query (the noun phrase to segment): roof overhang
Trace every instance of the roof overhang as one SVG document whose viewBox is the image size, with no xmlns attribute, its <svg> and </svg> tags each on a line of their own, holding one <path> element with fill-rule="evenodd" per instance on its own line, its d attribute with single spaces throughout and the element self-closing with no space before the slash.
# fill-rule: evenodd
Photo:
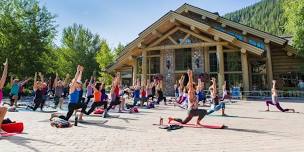
<svg viewBox="0 0 304 152">
<path fill-rule="evenodd" d="M 229 20 L 218 15 L 203 9 L 190 5 L 186 3 L 186 4 L 183 5 L 176 10 L 177 13 L 187 12 L 190 11 L 201 15 L 205 17 L 210 18 L 219 22 L 226 25 L 236 28 L 251 34 L 260 37 L 265 39 L 263 40 L 271 41 L 280 45 L 283 45 L 287 43 L 287 40 L 283 38 L 261 31 L 245 25 Z"/>
<path fill-rule="evenodd" d="M 139 35 L 138 37 L 127 45 L 120 54 L 115 63 L 111 65 L 107 68 L 107 71 L 112 71 L 117 68 L 119 64 L 123 63 L 126 60 L 130 59 L 125 57 L 131 55 L 132 50 L 139 47 L 139 46 L 146 36 L 147 36 L 158 28 L 163 24 L 168 21 L 173 22 L 177 21 L 187 26 L 193 27 L 199 30 L 204 33 L 210 34 L 233 44 L 243 49 L 245 49 L 254 54 L 258 55 L 262 55 L 264 52 L 264 50 L 238 40 L 234 37 L 228 34 L 218 30 L 206 24 L 197 21 L 182 15 L 178 13 L 185 11 L 191 11 L 205 15 L 210 18 L 216 20 L 224 21 L 225 19 L 217 15 L 212 13 L 192 6 L 187 4 L 185 4 L 176 10 L 178 12 L 171 11 L 166 14 L 143 31 Z M 232 23 L 238 25 L 242 29 L 246 29 L 247 32 L 254 31 L 255 35 L 259 36 L 264 34 L 268 40 L 275 42 L 279 44 L 285 44 L 287 41 L 284 39 L 256 30 L 240 24 Z M 232 25 L 231 20 L 228 25 Z"/>
</svg>

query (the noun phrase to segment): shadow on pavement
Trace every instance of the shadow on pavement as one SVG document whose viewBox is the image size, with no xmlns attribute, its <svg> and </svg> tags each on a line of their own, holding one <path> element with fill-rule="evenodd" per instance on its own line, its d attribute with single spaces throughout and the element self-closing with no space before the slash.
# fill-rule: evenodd
<svg viewBox="0 0 304 152">
<path fill-rule="evenodd" d="M 0 140 L 6 140 L 10 141 L 10 142 L 15 144 L 29 149 L 36 152 L 40 152 L 41 151 L 36 148 L 29 145 L 28 144 L 33 142 L 37 142 L 42 143 L 49 144 L 53 146 L 64 146 L 59 144 L 58 144 L 43 140 L 39 139 L 32 139 L 23 137 L 16 135 L 18 136 L 12 136 L 8 138 L 3 138 Z"/>
<path fill-rule="evenodd" d="M 289 136 L 281 135 L 277 134 L 270 131 L 259 130 L 251 129 L 246 129 L 236 128 L 232 128 L 228 127 L 228 128 L 223 129 L 225 130 L 232 131 L 241 132 L 248 133 L 263 134 L 278 136 L 283 137 L 287 137 Z"/>
<path fill-rule="evenodd" d="M 263 119 L 265 118 L 254 117 L 250 117 L 240 116 L 228 115 L 224 116 L 220 115 L 210 115 L 208 116 L 218 117 L 222 117 L 226 118 L 224 117 L 233 118 L 238 118 L 251 119 Z"/>
<path fill-rule="evenodd" d="M 129 123 L 129 120 L 134 120 L 134 121 L 139 119 L 131 118 L 126 118 L 120 117 L 116 119 L 120 119 L 126 122 L 127 123 Z"/>
</svg>

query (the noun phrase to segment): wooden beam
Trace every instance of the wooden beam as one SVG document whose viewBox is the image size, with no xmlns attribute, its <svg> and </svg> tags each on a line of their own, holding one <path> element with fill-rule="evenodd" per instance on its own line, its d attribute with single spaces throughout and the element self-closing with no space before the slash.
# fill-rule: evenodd
<svg viewBox="0 0 304 152">
<path fill-rule="evenodd" d="M 202 47 L 207 47 L 221 45 L 228 45 L 228 42 L 202 42 L 198 43 L 184 44 L 170 45 L 158 46 L 145 48 L 145 50 L 149 51 L 154 50 L 158 50 L 175 49 L 187 48 Z"/>
<path fill-rule="evenodd" d="M 184 42 L 185 42 L 188 37 L 189 39 L 190 33 L 188 33 L 183 39 L 180 44 L 184 44 Z"/>
<path fill-rule="evenodd" d="M 207 73 L 209 73 L 210 72 L 209 67 L 210 66 L 209 63 L 209 47 L 204 47 L 204 51 L 203 49 L 204 53 L 204 67 L 205 67 L 204 71 Z"/>
<path fill-rule="evenodd" d="M 177 45 L 178 43 L 170 36 L 168 36 L 168 38 L 173 44 Z"/>
<path fill-rule="evenodd" d="M 186 25 L 190 26 L 194 26 L 204 31 L 208 31 L 211 27 L 209 25 L 203 24 L 192 19 L 176 13 L 174 14 L 175 20 L 177 20 L 185 24 Z"/>
<path fill-rule="evenodd" d="M 147 76 L 147 51 L 146 50 L 142 50 L 142 70 L 141 81 L 141 85 L 145 85 Z"/>
<path fill-rule="evenodd" d="M 187 29 L 180 27 L 179 26 L 179 30 L 180 30 L 186 33 L 189 33 L 195 37 L 203 41 L 210 42 L 215 42 L 215 41 L 207 37 L 203 36 L 202 36 L 191 31 Z"/>
<path fill-rule="evenodd" d="M 158 31 L 156 29 L 152 31 L 152 34 L 158 37 L 162 37 L 164 35 Z"/>
<path fill-rule="evenodd" d="M 272 64 L 272 60 L 270 46 L 269 44 L 265 44 L 266 52 L 267 61 L 266 62 L 267 66 L 267 70 L 265 71 L 267 71 L 268 85 L 269 89 L 270 89 L 272 85 L 273 75 Z"/>
<path fill-rule="evenodd" d="M 147 46 L 141 42 L 137 45 L 139 49 L 140 48 L 145 48 Z"/>
<path fill-rule="evenodd" d="M 243 49 L 242 47 L 241 52 L 241 57 L 242 71 L 243 83 L 244 91 L 249 91 L 249 75 L 248 64 L 248 60 L 247 53 L 246 49 Z"/>
<path fill-rule="evenodd" d="M 175 32 L 178 31 L 179 28 L 177 27 L 173 28 L 172 30 L 168 32 L 158 39 L 148 46 L 150 47 L 154 47 L 155 46 L 167 38 L 169 37 L 167 36 L 169 36 Z"/>
<path fill-rule="evenodd" d="M 258 55 L 263 55 L 261 54 L 265 51 L 264 50 L 251 45 L 244 42 L 238 41 L 238 40 L 234 42 L 234 44 L 242 48 L 246 49 L 246 50 Z"/>
<path fill-rule="evenodd" d="M 264 39 L 264 43 L 269 44 L 270 42 L 270 40 L 268 39 Z"/>
<path fill-rule="evenodd" d="M 133 83 L 132 81 L 133 87 L 136 83 L 137 75 L 137 61 L 134 57 L 133 62 L 133 67 L 132 72 L 133 73 L 132 76 L 133 74 L 132 79 Z"/>
<path fill-rule="evenodd" d="M 195 26 L 190 26 L 190 29 L 197 34 L 201 33 L 200 32 Z"/>
<path fill-rule="evenodd" d="M 176 21 L 176 20 L 173 16 L 170 20 L 171 23 L 175 23 Z"/>
<path fill-rule="evenodd" d="M 220 89 L 218 90 L 222 91 L 222 89 L 221 89 L 225 79 L 224 74 L 224 59 L 223 46 L 219 44 L 217 45 L 216 46 L 217 61 L 219 66 L 218 71 L 218 86 Z"/>
</svg>

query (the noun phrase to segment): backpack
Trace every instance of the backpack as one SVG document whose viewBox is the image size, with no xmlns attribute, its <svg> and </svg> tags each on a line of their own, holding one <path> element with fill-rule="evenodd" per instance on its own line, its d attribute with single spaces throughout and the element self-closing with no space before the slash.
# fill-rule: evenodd
<svg viewBox="0 0 304 152">
<path fill-rule="evenodd" d="M 53 127 L 60 128 L 67 128 L 72 127 L 72 124 L 71 123 L 67 121 L 62 119 L 57 119 L 59 120 L 55 120 L 51 122 L 51 126 Z"/>
</svg>

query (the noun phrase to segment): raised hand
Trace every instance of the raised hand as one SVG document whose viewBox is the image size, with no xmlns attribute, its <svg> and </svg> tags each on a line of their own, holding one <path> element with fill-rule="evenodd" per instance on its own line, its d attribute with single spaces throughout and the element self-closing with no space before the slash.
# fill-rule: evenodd
<svg viewBox="0 0 304 152">
<path fill-rule="evenodd" d="M 5 67 L 8 66 L 8 58 L 6 58 L 6 60 L 3 64 Z"/>
<path fill-rule="evenodd" d="M 192 70 L 188 70 L 187 73 L 189 77 L 192 76 Z"/>
</svg>

